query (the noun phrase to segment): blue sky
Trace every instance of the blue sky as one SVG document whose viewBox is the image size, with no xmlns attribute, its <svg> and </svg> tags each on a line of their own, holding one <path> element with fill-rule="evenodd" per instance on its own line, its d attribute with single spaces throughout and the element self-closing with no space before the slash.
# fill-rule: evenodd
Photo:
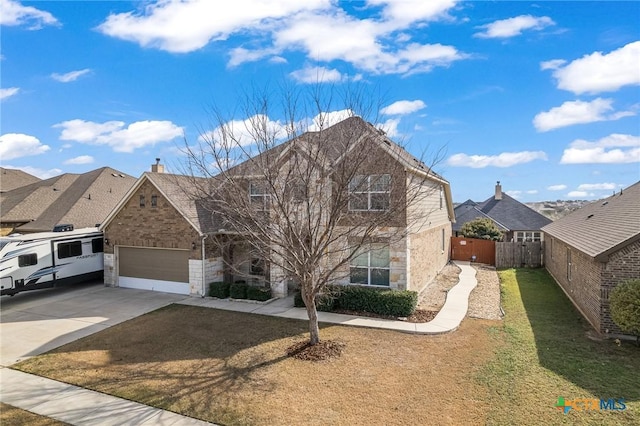
<svg viewBox="0 0 640 426">
<path fill-rule="evenodd" d="M 43 178 L 67 172 L 81 173 L 107 165 L 137 177 L 159 157 L 170 167 L 179 163 L 182 141 L 195 142 L 211 121 L 206 110 L 212 105 L 230 113 L 238 110 L 237 93 L 249 87 L 285 82 L 302 88 L 323 79 L 322 87 L 344 87 L 353 83 L 385 93 L 379 121 L 392 139 L 406 142 L 415 155 L 443 147 L 447 155 L 434 168 L 451 182 L 454 201 L 483 200 L 491 196 L 497 179 L 508 193 L 522 201 L 601 198 L 640 179 L 640 2 L 465 1 L 443 0 L 419 1 L 241 0 L 221 3 L 207 0 L 142 2 L 116 1 L 28 1 L 0 0 L 1 46 L 1 99 L 0 160 L 3 167 L 18 168 Z M 269 116 L 276 125 L 283 117 Z"/>
</svg>

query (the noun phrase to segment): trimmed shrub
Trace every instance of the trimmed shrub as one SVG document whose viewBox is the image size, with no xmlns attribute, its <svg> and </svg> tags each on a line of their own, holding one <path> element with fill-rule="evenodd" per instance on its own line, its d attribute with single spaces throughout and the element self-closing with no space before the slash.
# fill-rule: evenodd
<svg viewBox="0 0 640 426">
<path fill-rule="evenodd" d="M 336 298 L 332 296 L 328 295 L 319 295 L 316 299 L 316 307 L 317 311 L 325 312 L 329 312 L 333 311 L 336 305 Z M 305 307 L 300 291 L 297 291 L 294 296 L 294 307 Z"/>
<path fill-rule="evenodd" d="M 209 296 L 216 297 L 221 299 L 228 298 L 229 294 L 230 284 L 226 282 L 211 282 L 209 289 Z"/>
<path fill-rule="evenodd" d="M 610 310 L 612 319 L 617 326 L 625 333 L 629 333 L 636 336 L 640 336 L 640 279 L 634 279 L 621 283 L 613 289 L 610 295 Z"/>
<path fill-rule="evenodd" d="M 246 291 L 247 299 L 259 301 L 268 301 L 271 297 L 271 288 L 258 287 L 254 286 L 249 286 Z"/>
<path fill-rule="evenodd" d="M 411 315 L 417 307 L 418 295 L 416 291 L 405 291 L 373 288 L 354 286 L 343 288 L 338 300 L 338 306 L 343 309 L 369 312 L 381 315 L 400 317 L 406 317 Z"/>
<path fill-rule="evenodd" d="M 247 293 L 248 285 L 243 281 L 239 281 L 230 285 L 229 294 L 230 297 L 236 299 L 246 299 L 247 297 Z"/>
</svg>

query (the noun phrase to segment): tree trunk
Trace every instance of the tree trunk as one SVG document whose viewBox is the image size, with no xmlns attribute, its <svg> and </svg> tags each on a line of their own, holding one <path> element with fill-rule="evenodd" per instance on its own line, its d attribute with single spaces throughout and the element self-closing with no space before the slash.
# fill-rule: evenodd
<svg viewBox="0 0 640 426">
<path fill-rule="evenodd" d="M 306 308 L 309 320 L 309 327 L 310 339 L 309 344 L 314 345 L 318 344 L 320 340 L 319 337 L 319 331 L 318 322 L 317 311 L 314 298 L 311 298 L 311 301 L 305 301 Z"/>
</svg>

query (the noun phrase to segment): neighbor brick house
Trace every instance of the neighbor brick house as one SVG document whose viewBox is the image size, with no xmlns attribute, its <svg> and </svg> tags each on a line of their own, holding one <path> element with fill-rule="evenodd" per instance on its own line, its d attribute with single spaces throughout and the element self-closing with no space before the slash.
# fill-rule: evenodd
<svg viewBox="0 0 640 426">
<path fill-rule="evenodd" d="M 546 268 L 576 307 L 597 331 L 604 334 L 620 334 L 620 331 L 611 319 L 609 307 L 609 296 L 612 289 L 625 280 L 640 278 L 640 181 L 633 185 L 607 198 L 591 203 L 544 227 L 545 239 L 545 264 Z"/>
<path fill-rule="evenodd" d="M 270 286 L 274 296 L 285 296 L 289 282 L 277 269 L 253 257 L 237 232 L 231 232 L 205 205 L 209 202 L 188 194 L 190 186 L 215 184 L 215 178 L 208 180 L 162 173 L 162 166 L 156 163 L 149 174 L 145 172 L 100 228 L 105 232 L 105 281 L 108 285 L 132 287 L 196 295 L 206 295 L 208 282 L 246 280 L 251 283 Z M 454 216 L 449 183 L 386 137 L 384 133 L 357 117 L 352 117 L 324 130 L 324 136 L 321 155 L 328 165 L 351 160 L 350 153 L 341 148 L 341 139 L 349 132 L 351 144 L 366 144 L 367 159 L 353 178 L 362 182 L 375 177 L 375 187 L 350 193 L 349 211 L 344 222 L 366 223 L 367 219 L 390 203 L 404 203 L 412 185 L 419 181 L 428 195 L 409 205 L 404 211 L 381 226 L 369 253 L 375 251 L 376 263 L 363 256 L 356 264 L 347 265 L 337 282 L 346 285 L 353 283 L 400 289 L 421 290 L 449 261 L 451 226 Z M 293 165 L 291 158 L 306 155 L 305 148 L 318 143 L 318 132 L 309 132 L 260 154 L 269 160 L 261 163 L 282 171 Z M 233 167 L 229 173 L 247 181 L 243 189 L 248 205 L 267 208 L 270 195 L 253 178 L 259 174 L 254 165 L 245 162 Z M 385 244 L 385 236 L 394 230 L 400 230 L 403 237 Z M 428 212 L 428 220 L 418 223 L 410 219 L 422 212 Z M 233 244 L 223 249 L 216 242 L 226 235 Z M 347 247 L 350 241 L 336 241 L 336 246 Z M 421 179 L 409 179 L 418 175 Z"/>
<path fill-rule="evenodd" d="M 477 203 L 469 200 L 455 207 L 456 222 L 453 226 L 453 231 L 458 237 L 462 227 L 467 222 L 482 218 L 489 218 L 503 233 L 503 242 L 543 241 L 542 227 L 549 224 L 551 220 L 503 192 L 499 180 L 495 187 L 495 192 L 493 196 L 482 202 Z"/>
</svg>

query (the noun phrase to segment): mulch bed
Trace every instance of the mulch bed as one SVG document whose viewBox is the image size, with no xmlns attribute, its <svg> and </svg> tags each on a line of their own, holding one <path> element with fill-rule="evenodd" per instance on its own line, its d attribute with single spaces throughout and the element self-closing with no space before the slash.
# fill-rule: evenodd
<svg viewBox="0 0 640 426">
<path fill-rule="evenodd" d="M 310 361 L 321 361 L 339 357 L 342 353 L 345 344 L 340 342 L 329 340 L 324 340 L 315 345 L 310 345 L 308 341 L 305 340 L 297 343 L 287 348 L 286 352 L 288 356 L 301 360 Z"/>
<path fill-rule="evenodd" d="M 355 311 L 343 309 L 337 309 L 331 312 L 335 313 L 351 315 L 374 318 L 377 318 L 393 320 L 399 320 L 414 323 L 425 323 L 431 321 L 437 315 L 438 311 L 432 311 L 428 310 L 416 309 L 412 315 L 408 317 L 397 317 L 385 315 L 381 315 L 369 312 Z"/>
</svg>

